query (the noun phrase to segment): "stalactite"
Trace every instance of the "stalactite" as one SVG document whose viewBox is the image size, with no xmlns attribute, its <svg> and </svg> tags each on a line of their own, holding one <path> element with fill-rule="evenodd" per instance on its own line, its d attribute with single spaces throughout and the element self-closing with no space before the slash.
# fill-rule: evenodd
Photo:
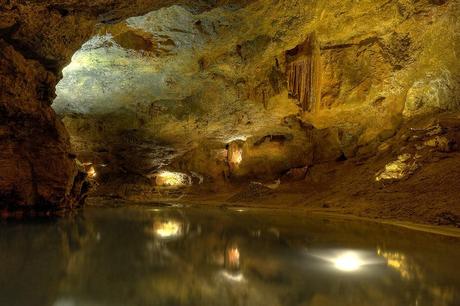
<svg viewBox="0 0 460 306">
<path fill-rule="evenodd" d="M 317 40 L 315 33 L 311 33 L 304 43 L 291 50 L 286 53 L 288 88 L 290 96 L 291 97 L 299 101 L 304 112 L 312 112 L 320 110 L 321 90 L 321 65 L 320 46 Z"/>
</svg>

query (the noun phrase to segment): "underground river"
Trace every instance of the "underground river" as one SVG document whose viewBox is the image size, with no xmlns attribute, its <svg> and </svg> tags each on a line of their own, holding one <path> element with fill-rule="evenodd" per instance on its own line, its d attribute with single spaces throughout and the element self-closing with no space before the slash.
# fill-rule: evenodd
<svg viewBox="0 0 460 306">
<path fill-rule="evenodd" d="M 417 306 L 460 305 L 460 275 L 455 271 L 460 253 L 460 239 L 371 222 L 287 211 L 240 208 L 199 208 L 163 205 L 117 205 L 115 201 L 110 207 L 88 207 L 81 214 L 52 220 L 37 220 L 29 223 L 5 221 L 0 224 L 0 305 L 60 306 L 177 305 L 354 305 L 412 305 Z"/>
</svg>

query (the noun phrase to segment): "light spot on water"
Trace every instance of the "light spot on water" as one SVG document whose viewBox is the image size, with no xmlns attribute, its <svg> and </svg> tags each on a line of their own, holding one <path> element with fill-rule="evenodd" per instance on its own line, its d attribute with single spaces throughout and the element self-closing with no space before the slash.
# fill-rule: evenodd
<svg viewBox="0 0 460 306">
<path fill-rule="evenodd" d="M 169 221 L 159 221 L 154 223 L 154 231 L 156 236 L 160 238 L 172 238 L 180 236 L 182 233 L 182 228 L 180 223 L 176 221 L 172 220 L 167 220 Z"/>
<path fill-rule="evenodd" d="M 356 252 L 349 251 L 340 255 L 336 258 L 334 260 L 334 264 L 337 269 L 341 271 L 348 272 L 358 271 L 363 264 L 363 262 Z"/>
</svg>

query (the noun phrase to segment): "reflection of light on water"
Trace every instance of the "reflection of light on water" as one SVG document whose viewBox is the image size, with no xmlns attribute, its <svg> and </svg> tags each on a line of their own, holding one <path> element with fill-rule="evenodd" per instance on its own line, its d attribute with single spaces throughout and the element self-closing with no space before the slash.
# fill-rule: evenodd
<svg viewBox="0 0 460 306">
<path fill-rule="evenodd" d="M 337 269 L 346 272 L 352 272 L 357 270 L 361 267 L 363 263 L 357 253 L 349 251 L 344 253 L 340 255 L 336 258 L 334 260 L 334 264 Z"/>
<path fill-rule="evenodd" d="M 182 233 L 182 228 L 180 223 L 176 221 L 170 220 L 166 221 L 156 221 L 154 224 L 154 234 L 160 238 L 172 238 L 180 236 Z"/>
<path fill-rule="evenodd" d="M 361 270 L 366 266 L 370 265 L 381 264 L 382 262 L 374 253 L 352 250 L 333 250 L 331 251 L 325 251 L 313 254 L 312 255 L 321 259 L 327 262 L 333 266 L 337 270 L 344 272 L 356 272 Z"/>
<path fill-rule="evenodd" d="M 387 266 L 393 269 L 399 273 L 402 279 L 408 281 L 412 281 L 416 280 L 420 282 L 425 283 L 426 289 L 433 301 L 437 301 L 437 305 L 452 305 L 455 298 L 455 289 L 449 287 L 445 287 L 434 284 L 426 283 L 426 276 L 422 271 L 421 267 L 404 254 L 396 251 L 386 251 L 379 247 L 377 249 L 377 254 L 385 259 Z M 416 305 L 418 305 L 418 300 L 416 300 Z"/>
<path fill-rule="evenodd" d="M 231 273 L 225 270 L 223 270 L 222 272 L 221 270 L 221 275 L 226 279 L 230 281 L 237 282 L 244 282 L 245 280 L 244 275 L 240 272 L 235 273 Z"/>
<path fill-rule="evenodd" d="M 407 279 L 411 279 L 411 276 L 407 259 L 405 255 L 397 252 L 386 252 L 379 248 L 377 250 L 377 254 L 382 257 L 386 259 L 387 263 L 388 266 L 398 271 L 403 278 Z"/>
<path fill-rule="evenodd" d="M 54 306 L 74 306 L 76 305 L 76 301 L 72 300 L 74 299 L 66 298 L 60 298 L 54 302 L 53 305 Z"/>
<path fill-rule="evenodd" d="M 232 247 L 227 250 L 227 259 L 228 267 L 231 268 L 238 268 L 240 263 L 240 253 L 238 248 L 236 247 Z"/>
<path fill-rule="evenodd" d="M 244 277 L 242 273 L 241 273 L 239 269 L 240 265 L 240 251 L 238 247 L 237 246 L 227 247 L 225 254 L 225 260 L 224 264 L 226 269 L 221 272 L 224 277 L 228 280 L 236 282 L 240 282 L 244 281 Z"/>
</svg>

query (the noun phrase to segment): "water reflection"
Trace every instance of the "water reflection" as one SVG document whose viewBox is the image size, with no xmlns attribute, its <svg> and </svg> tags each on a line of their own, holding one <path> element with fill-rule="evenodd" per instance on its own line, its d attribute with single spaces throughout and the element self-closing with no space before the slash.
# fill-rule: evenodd
<svg viewBox="0 0 460 306">
<path fill-rule="evenodd" d="M 365 262 L 361 259 L 357 252 L 352 251 L 348 251 L 341 254 L 335 258 L 333 260 L 334 265 L 338 270 L 348 272 L 352 272 L 357 270 L 363 266 Z"/>
<path fill-rule="evenodd" d="M 380 248 L 377 249 L 377 254 L 382 257 L 386 259 L 386 262 L 388 266 L 398 271 L 402 278 L 409 280 L 415 278 L 422 278 L 420 271 L 417 266 L 411 266 L 407 259 L 405 255 L 399 252 L 394 252 L 384 251 Z"/>
<path fill-rule="evenodd" d="M 442 237 L 371 223 L 320 218 L 276 212 L 247 210 L 242 214 L 236 210 L 164 208 L 142 208 L 94 209 L 88 208 L 83 216 L 38 224 L 0 224 L 0 305 L 48 306 L 189 305 L 257 305 L 265 306 L 316 305 L 460 305 L 460 276 L 454 272 L 460 253 L 460 244 L 457 239 Z"/>
<path fill-rule="evenodd" d="M 175 220 L 158 220 L 160 221 L 155 221 L 153 225 L 153 229 L 156 236 L 162 239 L 168 239 L 180 237 L 182 234 L 182 227 L 181 223 Z"/>
<path fill-rule="evenodd" d="M 338 271 L 350 273 L 365 272 L 367 268 L 372 265 L 380 265 L 384 263 L 384 262 L 376 253 L 368 251 L 350 249 L 338 250 L 331 249 L 327 250 L 316 251 L 310 252 L 310 256 L 311 255 L 321 259 L 325 262 L 331 267 Z"/>
</svg>

